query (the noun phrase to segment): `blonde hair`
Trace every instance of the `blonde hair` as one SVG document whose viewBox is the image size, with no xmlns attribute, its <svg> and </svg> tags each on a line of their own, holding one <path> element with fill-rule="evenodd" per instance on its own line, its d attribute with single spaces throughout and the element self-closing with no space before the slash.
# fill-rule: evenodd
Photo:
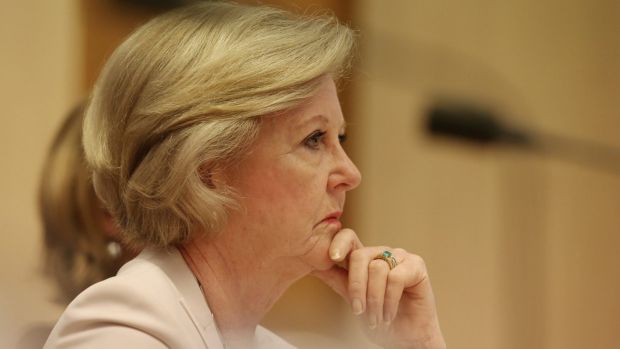
<svg viewBox="0 0 620 349">
<path fill-rule="evenodd" d="M 84 289 L 94 283 L 114 275 L 126 259 L 108 253 L 107 246 L 113 239 L 104 229 L 105 212 L 95 194 L 90 178 L 90 172 L 86 166 L 81 140 L 82 135 L 83 107 L 81 104 L 71 112 L 56 135 L 45 162 L 39 188 L 39 208 L 43 226 L 44 248 L 44 272 L 53 278 L 60 292 L 61 301 L 68 302 Z"/>
<path fill-rule="evenodd" d="M 151 245 L 166 246 L 186 242 L 193 232 L 199 230 L 209 235 L 218 231 L 225 223 L 228 210 L 236 206 L 234 190 L 220 183 L 213 183 L 211 175 L 235 161 L 250 145 L 258 131 L 261 117 L 295 107 L 315 93 L 323 75 L 331 75 L 337 82 L 348 69 L 355 41 L 353 31 L 339 23 L 333 16 L 303 17 L 270 7 L 254 7 L 221 2 L 203 2 L 165 14 L 152 20 L 132 34 L 112 55 L 97 82 L 87 114 L 84 130 L 85 155 L 93 171 L 93 180 L 98 194 L 119 222 L 128 243 L 139 246 Z"/>
</svg>

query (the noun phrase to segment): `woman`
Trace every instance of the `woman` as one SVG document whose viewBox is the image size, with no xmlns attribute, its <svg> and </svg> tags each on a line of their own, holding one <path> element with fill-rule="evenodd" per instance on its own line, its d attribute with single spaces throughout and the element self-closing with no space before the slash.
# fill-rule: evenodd
<svg viewBox="0 0 620 349">
<path fill-rule="evenodd" d="M 53 281 L 57 289 L 56 301 L 66 305 L 88 286 L 114 275 L 123 264 L 135 256 L 136 252 L 121 245 L 119 239 L 119 233 L 113 221 L 95 194 L 90 177 L 90 172 L 86 167 L 82 145 L 82 127 L 84 116 L 84 107 L 82 102 L 69 113 L 55 136 L 44 165 L 39 188 L 39 209 L 42 223 L 44 244 L 43 257 L 45 275 Z M 42 348 L 52 328 L 52 323 L 37 323 L 28 328 L 18 341 L 17 348 Z"/>
<path fill-rule="evenodd" d="M 117 49 L 105 67 L 93 93 L 84 128 L 86 158 L 93 169 L 95 189 L 121 227 L 125 242 L 145 250 L 121 269 L 117 276 L 95 285 L 78 296 L 67 309 L 50 336 L 45 348 L 95 347 L 168 348 L 292 348 L 289 344 L 257 324 L 290 284 L 310 273 L 316 274 L 351 304 L 352 312 L 366 319 L 372 339 L 385 347 L 444 348 L 429 280 L 422 259 L 403 250 L 363 246 L 352 230 L 342 228 L 340 220 L 347 192 L 359 184 L 361 175 L 340 146 L 346 130 L 334 85 L 347 70 L 354 41 L 352 32 L 331 18 L 304 18 L 271 8 L 207 2 L 159 16 L 138 30 Z"/>
<path fill-rule="evenodd" d="M 95 194 L 90 177 L 90 173 L 86 166 L 81 142 L 84 106 L 80 104 L 69 113 L 55 137 L 45 163 L 39 189 L 39 206 L 43 229 L 45 273 L 54 280 L 59 291 L 58 298 L 63 303 L 68 303 L 87 287 L 106 278 L 113 276 L 124 263 L 135 256 L 135 252 L 122 247 L 119 243 L 119 231 Z"/>
</svg>

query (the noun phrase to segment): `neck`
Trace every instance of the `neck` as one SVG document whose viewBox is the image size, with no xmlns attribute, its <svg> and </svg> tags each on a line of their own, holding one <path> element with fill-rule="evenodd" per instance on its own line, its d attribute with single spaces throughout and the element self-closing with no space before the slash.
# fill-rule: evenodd
<svg viewBox="0 0 620 349">
<path fill-rule="evenodd" d="M 223 233 L 209 240 L 196 238 L 180 248 L 181 253 L 193 273 L 201 284 L 207 302 L 213 314 L 224 341 L 228 347 L 251 347 L 256 327 L 262 319 L 289 286 L 310 271 L 306 266 L 282 257 L 272 257 L 262 251 L 258 251 L 245 241 L 238 241 L 233 234 Z"/>
</svg>

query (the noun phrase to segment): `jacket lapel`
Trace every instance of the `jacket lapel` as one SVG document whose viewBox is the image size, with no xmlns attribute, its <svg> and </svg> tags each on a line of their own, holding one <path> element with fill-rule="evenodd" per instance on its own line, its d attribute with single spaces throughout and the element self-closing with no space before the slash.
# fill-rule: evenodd
<svg viewBox="0 0 620 349">
<path fill-rule="evenodd" d="M 143 255 L 153 263 L 157 265 L 166 273 L 174 287 L 179 291 L 179 302 L 195 326 L 197 331 L 200 335 L 206 348 L 213 349 L 223 349 L 223 345 L 213 316 L 204 297 L 197 280 L 185 262 L 177 248 L 173 248 L 166 250 L 156 250 L 146 251 Z"/>
</svg>

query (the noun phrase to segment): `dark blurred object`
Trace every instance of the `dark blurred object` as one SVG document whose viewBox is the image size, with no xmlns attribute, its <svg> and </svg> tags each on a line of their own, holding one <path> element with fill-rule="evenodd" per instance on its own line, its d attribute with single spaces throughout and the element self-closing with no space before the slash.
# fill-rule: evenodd
<svg viewBox="0 0 620 349">
<path fill-rule="evenodd" d="M 426 122 L 426 129 L 432 136 L 441 136 L 471 141 L 481 144 L 504 144 L 559 157 L 578 164 L 603 170 L 620 175 L 620 149 L 589 141 L 574 139 L 562 136 L 524 130 L 505 124 L 499 116 L 487 109 L 472 104 L 458 103 L 436 103 L 428 110 Z"/>
<path fill-rule="evenodd" d="M 523 145 L 530 144 L 530 138 L 524 131 L 509 127 L 503 124 L 489 111 L 471 106 L 455 104 L 437 104 L 430 109 L 428 116 L 428 128 L 431 133 L 437 135 L 444 135 L 482 143 L 501 142 Z"/>
</svg>

